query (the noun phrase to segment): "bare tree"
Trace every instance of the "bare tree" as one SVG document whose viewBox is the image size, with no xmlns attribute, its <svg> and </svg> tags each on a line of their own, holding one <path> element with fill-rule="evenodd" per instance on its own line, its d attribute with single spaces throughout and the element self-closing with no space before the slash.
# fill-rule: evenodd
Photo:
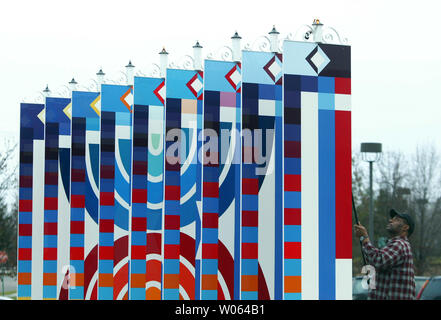
<svg viewBox="0 0 441 320">
<path fill-rule="evenodd" d="M 416 222 L 416 227 L 415 234 L 412 240 L 414 247 L 416 267 L 421 275 L 427 270 L 427 258 L 433 255 L 436 243 L 439 243 L 441 223 L 441 203 L 439 182 L 441 181 L 440 176 L 440 160 L 439 155 L 433 145 L 425 145 L 423 146 L 418 146 L 411 162 L 408 183 L 411 188 L 411 196 L 410 207 L 413 212 Z"/>
</svg>

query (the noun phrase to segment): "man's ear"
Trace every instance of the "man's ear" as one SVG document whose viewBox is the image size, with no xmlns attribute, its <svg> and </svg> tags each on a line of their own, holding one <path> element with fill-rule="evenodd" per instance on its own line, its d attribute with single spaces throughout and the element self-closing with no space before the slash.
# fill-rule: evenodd
<svg viewBox="0 0 441 320">
<path fill-rule="evenodd" d="M 407 231 L 408 234 L 409 231 L 409 227 L 410 229 L 409 225 L 405 223 L 406 224 L 403 224 L 402 230 L 405 231 Z"/>
</svg>

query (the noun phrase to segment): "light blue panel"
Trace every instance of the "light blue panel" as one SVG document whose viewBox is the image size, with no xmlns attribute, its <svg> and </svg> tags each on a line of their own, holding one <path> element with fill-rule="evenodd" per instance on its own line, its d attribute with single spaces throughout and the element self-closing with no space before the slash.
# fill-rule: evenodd
<svg viewBox="0 0 441 320">
<path fill-rule="evenodd" d="M 100 127 L 100 118 L 87 118 L 86 121 L 86 130 L 95 131 L 99 131 Z"/>
<path fill-rule="evenodd" d="M 190 70 L 167 69 L 167 90 L 166 92 L 167 98 L 186 99 L 196 99 L 195 95 L 193 94 L 187 86 L 187 84 L 192 78 L 196 73 L 196 71 Z"/>
<path fill-rule="evenodd" d="M 115 117 L 115 125 L 127 126 L 131 126 L 131 113 L 127 112 L 116 112 Z M 126 110 L 128 110 L 127 108 Z"/>
<path fill-rule="evenodd" d="M 301 274 L 301 259 L 284 259 L 284 266 L 285 276 L 300 276 Z"/>
<path fill-rule="evenodd" d="M 103 273 L 107 273 L 109 269 L 110 270 L 113 270 L 113 260 L 99 260 L 98 270 L 100 274 Z"/>
<path fill-rule="evenodd" d="M 235 90 L 225 77 L 232 69 L 236 64 L 233 62 L 221 61 L 209 60 L 205 60 L 204 79 L 204 90 L 220 91 L 225 92 L 235 92 Z"/>
<path fill-rule="evenodd" d="M 202 290 L 202 300 L 217 300 L 217 290 Z"/>
<path fill-rule="evenodd" d="M 55 286 L 43 285 L 43 298 L 55 298 L 57 295 L 57 286 Z"/>
<path fill-rule="evenodd" d="M 21 272 L 25 273 L 29 273 L 32 272 L 32 261 L 28 260 L 19 260 L 17 266 L 20 271 L 21 274 Z"/>
<path fill-rule="evenodd" d="M 139 105 L 149 105 L 147 106 L 154 105 L 161 106 L 163 105 L 159 98 L 153 93 L 160 85 L 165 79 L 160 78 L 138 77 L 134 77 L 134 104 Z"/>
<path fill-rule="evenodd" d="M 84 287 L 82 286 L 80 287 L 70 288 L 69 293 L 69 300 L 83 300 L 84 298 Z"/>
<path fill-rule="evenodd" d="M 17 296 L 20 297 L 31 297 L 31 285 L 18 285 L 18 289 Z M 21 271 L 24 272 L 26 271 Z"/>
<path fill-rule="evenodd" d="M 241 274 L 244 275 L 257 275 L 258 269 L 258 260 L 256 259 L 242 259 L 241 264 Z"/>
<path fill-rule="evenodd" d="M 297 225 L 285 225 L 284 228 L 284 241 L 287 242 L 301 242 L 301 226 Z"/>
<path fill-rule="evenodd" d="M 242 51 L 242 81 L 245 82 L 250 83 L 269 84 L 274 85 L 274 82 L 264 69 L 264 67 L 274 55 L 273 53 L 267 52 Z"/>
<path fill-rule="evenodd" d="M 244 300 L 258 300 L 258 292 L 256 291 L 251 292 L 243 291 L 241 293 L 241 299 Z"/>
<path fill-rule="evenodd" d="M 177 259 L 167 259 L 166 261 L 168 262 L 164 263 L 164 274 L 179 274 L 180 270 L 180 261 Z"/>
<path fill-rule="evenodd" d="M 203 259 L 202 262 L 202 274 L 217 274 L 218 272 L 218 260 L 216 259 Z"/>
<path fill-rule="evenodd" d="M 318 96 L 318 108 L 321 110 L 335 110 L 335 95 L 330 93 L 320 93 L 319 91 Z"/>
<path fill-rule="evenodd" d="M 258 235 L 258 227 L 242 227 L 242 242 L 245 243 L 257 243 Z"/>
<path fill-rule="evenodd" d="M 43 260 L 43 269 L 48 271 L 45 272 L 49 272 L 49 270 L 53 270 L 53 272 L 57 272 L 57 261 L 53 260 Z"/>
<path fill-rule="evenodd" d="M 313 76 L 317 76 L 317 74 L 313 68 L 311 67 L 306 58 L 314 49 L 318 45 L 315 43 L 290 41 L 286 40 L 288 41 L 284 41 L 283 47 L 283 51 L 284 59 L 283 64 L 284 74 L 309 75 Z"/>
<path fill-rule="evenodd" d="M 113 300 L 113 287 L 98 287 L 98 300 Z"/>
<path fill-rule="evenodd" d="M 130 261 L 131 273 L 134 274 L 144 274 L 146 271 L 146 261 L 144 260 L 134 259 Z"/>
<path fill-rule="evenodd" d="M 125 112 L 128 113 L 130 112 L 126 106 L 125 106 L 121 100 L 121 97 L 129 90 L 130 86 L 124 85 L 119 85 L 103 84 L 101 87 L 102 96 L 101 97 L 101 111 Z"/>
<path fill-rule="evenodd" d="M 163 289 L 164 295 L 164 300 L 179 300 L 179 289 L 171 289 L 165 288 Z"/>
<path fill-rule="evenodd" d="M 130 300 L 145 300 L 146 296 L 146 292 L 145 288 L 130 288 Z"/>
<path fill-rule="evenodd" d="M 284 299 L 287 300 L 299 300 L 303 299 L 301 297 L 301 293 L 284 293 Z"/>
<path fill-rule="evenodd" d="M 71 264 L 73 268 L 72 272 L 79 273 L 79 274 L 84 273 L 84 261 L 82 260 L 70 260 L 70 264 Z M 73 271 L 74 270 L 76 271 Z"/>
</svg>

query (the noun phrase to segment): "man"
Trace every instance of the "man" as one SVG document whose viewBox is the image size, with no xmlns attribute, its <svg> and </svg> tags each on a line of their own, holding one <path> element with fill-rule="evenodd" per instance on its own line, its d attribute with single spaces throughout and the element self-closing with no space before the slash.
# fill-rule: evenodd
<svg viewBox="0 0 441 320">
<path fill-rule="evenodd" d="M 411 215 L 404 213 L 400 213 L 393 209 L 390 212 L 390 219 L 386 228 L 391 237 L 384 248 L 380 249 L 373 246 L 368 237 L 368 233 L 365 227 L 360 224 L 354 225 L 355 235 L 360 238 L 367 263 L 375 268 L 375 289 L 369 289 L 368 300 L 411 300 L 415 299 L 415 284 L 413 258 L 408 237 L 413 233 L 415 225 Z"/>
</svg>

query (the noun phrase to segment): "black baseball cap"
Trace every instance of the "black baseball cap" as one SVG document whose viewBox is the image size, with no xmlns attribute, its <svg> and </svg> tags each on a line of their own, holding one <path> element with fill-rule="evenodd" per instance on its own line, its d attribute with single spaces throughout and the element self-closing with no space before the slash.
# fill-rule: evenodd
<svg viewBox="0 0 441 320">
<path fill-rule="evenodd" d="M 391 209 L 390 212 L 390 217 L 392 218 L 396 216 L 400 217 L 401 218 L 406 221 L 406 222 L 409 226 L 408 234 L 409 236 L 413 233 L 415 226 L 414 220 L 413 219 L 409 214 L 405 213 L 401 213 L 395 210 L 396 209 Z"/>
</svg>

